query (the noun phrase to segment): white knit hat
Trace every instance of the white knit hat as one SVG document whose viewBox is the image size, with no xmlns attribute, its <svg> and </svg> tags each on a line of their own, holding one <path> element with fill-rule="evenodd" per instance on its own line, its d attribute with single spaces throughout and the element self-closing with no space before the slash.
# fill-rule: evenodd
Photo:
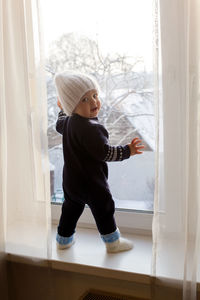
<svg viewBox="0 0 200 300">
<path fill-rule="evenodd" d="M 71 115 L 74 110 L 78 104 L 81 98 L 89 91 L 95 89 L 99 92 L 99 86 L 95 79 L 87 75 L 79 73 L 75 73 L 64 72 L 57 74 L 55 77 L 55 83 L 60 101 L 64 111 L 67 115 Z"/>
</svg>

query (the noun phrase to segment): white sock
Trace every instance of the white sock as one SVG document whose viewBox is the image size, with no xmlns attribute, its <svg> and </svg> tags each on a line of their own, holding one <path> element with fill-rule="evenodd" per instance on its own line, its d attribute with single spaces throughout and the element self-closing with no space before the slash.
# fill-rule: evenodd
<svg viewBox="0 0 200 300">
<path fill-rule="evenodd" d="M 130 241 L 120 236 L 120 232 L 118 228 L 113 232 L 105 235 L 101 235 L 101 237 L 104 242 L 106 246 L 107 252 L 110 253 L 116 253 L 118 252 L 131 250 L 133 247 L 133 243 Z"/>
<path fill-rule="evenodd" d="M 119 239 L 113 242 L 109 243 L 104 243 L 106 244 L 106 248 L 108 253 L 115 253 L 125 251 L 131 250 L 133 248 L 133 244 L 130 240 L 120 237 Z"/>
</svg>

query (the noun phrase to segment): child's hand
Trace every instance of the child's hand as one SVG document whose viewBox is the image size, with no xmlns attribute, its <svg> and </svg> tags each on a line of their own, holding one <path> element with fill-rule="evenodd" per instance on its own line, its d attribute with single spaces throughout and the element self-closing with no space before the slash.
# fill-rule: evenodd
<svg viewBox="0 0 200 300">
<path fill-rule="evenodd" d="M 57 106 L 62 110 L 63 109 L 60 101 L 58 97 L 57 99 Z"/>
<path fill-rule="evenodd" d="M 144 145 L 137 145 L 141 143 L 141 140 L 138 138 L 134 138 L 131 143 L 132 144 L 128 144 L 128 145 L 130 149 L 130 154 L 131 156 L 137 154 L 142 154 L 143 152 L 139 150 L 144 148 Z"/>
</svg>

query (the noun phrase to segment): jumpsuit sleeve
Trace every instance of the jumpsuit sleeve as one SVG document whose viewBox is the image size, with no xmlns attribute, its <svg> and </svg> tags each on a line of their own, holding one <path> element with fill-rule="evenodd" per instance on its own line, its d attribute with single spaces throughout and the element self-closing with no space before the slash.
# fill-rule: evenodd
<svg viewBox="0 0 200 300">
<path fill-rule="evenodd" d="M 58 115 L 58 118 L 56 124 L 56 131 L 60 133 L 61 134 L 63 134 L 64 126 L 65 122 L 67 118 L 66 114 L 62 111 L 64 110 L 61 110 Z"/>
<path fill-rule="evenodd" d="M 121 161 L 129 158 L 130 156 L 130 150 L 128 145 L 122 146 L 113 146 L 109 145 L 108 137 L 108 133 L 106 129 L 101 125 L 100 124 L 96 125 L 96 124 L 89 127 L 91 128 L 88 128 L 87 133 L 84 137 L 83 140 L 83 144 L 86 151 L 89 152 L 92 157 L 100 161 L 105 161 L 109 162 L 114 161 Z"/>
</svg>

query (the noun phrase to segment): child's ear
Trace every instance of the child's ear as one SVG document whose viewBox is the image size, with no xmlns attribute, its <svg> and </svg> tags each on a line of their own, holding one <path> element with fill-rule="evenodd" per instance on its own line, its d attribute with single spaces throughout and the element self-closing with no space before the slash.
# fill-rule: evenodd
<svg viewBox="0 0 200 300">
<path fill-rule="evenodd" d="M 60 101 L 58 97 L 57 98 L 57 104 L 60 109 L 62 109 L 62 106 Z"/>
</svg>

